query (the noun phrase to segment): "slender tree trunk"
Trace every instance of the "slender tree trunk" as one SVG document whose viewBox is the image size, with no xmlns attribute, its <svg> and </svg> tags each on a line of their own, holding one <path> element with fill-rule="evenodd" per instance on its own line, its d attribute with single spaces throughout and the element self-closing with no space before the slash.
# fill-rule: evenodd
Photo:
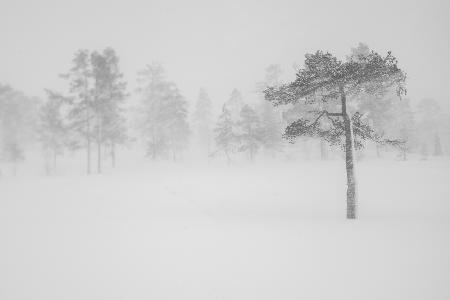
<svg viewBox="0 0 450 300">
<path fill-rule="evenodd" d="M 427 144 L 424 142 L 423 144 L 422 142 L 421 149 L 420 153 L 421 151 L 422 160 L 427 160 L 428 154 Z"/>
<path fill-rule="evenodd" d="M 86 140 L 87 144 L 86 148 L 87 154 L 87 174 L 91 174 L 91 150 L 90 123 L 90 110 L 89 112 L 90 106 L 88 105 L 87 86 L 87 81 L 85 78 L 85 94 L 86 116 Z"/>
<path fill-rule="evenodd" d="M 55 149 L 53 152 L 53 171 L 56 171 L 56 164 L 57 156 L 57 152 Z"/>
<path fill-rule="evenodd" d="M 115 168 L 116 162 L 115 148 L 115 144 L 113 141 L 111 144 L 111 155 L 112 167 Z"/>
<path fill-rule="evenodd" d="M 377 143 L 376 146 L 376 150 L 377 158 L 381 158 L 380 149 L 380 147 Z"/>
<path fill-rule="evenodd" d="M 97 173 L 100 174 L 102 170 L 101 161 L 101 144 L 98 140 L 97 145 Z"/>
<path fill-rule="evenodd" d="M 435 135 L 434 152 L 434 156 L 442 156 L 443 153 L 441 144 L 439 135 L 437 132 Z"/>
<path fill-rule="evenodd" d="M 342 113 L 344 121 L 345 137 L 345 147 L 346 161 L 347 183 L 347 219 L 355 219 L 357 216 L 357 196 L 356 181 L 354 171 L 354 144 L 353 131 L 351 119 L 347 111 L 346 98 L 345 91 L 341 87 L 341 95 Z"/>
<path fill-rule="evenodd" d="M 231 163 L 231 159 L 229 155 L 228 151 L 225 151 L 225 153 L 227 160 L 227 165 L 230 165 Z"/>
<path fill-rule="evenodd" d="M 51 171 L 50 164 L 48 160 L 49 160 L 47 156 L 45 159 L 45 169 L 46 175 L 50 175 Z"/>
<path fill-rule="evenodd" d="M 152 141 L 152 148 L 151 146 L 152 150 L 151 148 L 152 154 L 152 159 L 153 161 L 156 160 L 156 140 L 153 136 Z"/>
<path fill-rule="evenodd" d="M 101 122 L 101 118 L 99 114 L 98 116 L 97 125 L 97 172 L 99 175 L 102 171 L 102 163 L 101 159 L 102 159 L 101 151 L 102 133 Z"/>
<path fill-rule="evenodd" d="M 91 142 L 90 137 L 87 137 L 87 174 L 91 174 Z"/>
<path fill-rule="evenodd" d="M 16 160 L 13 160 L 13 175 L 16 176 L 17 174 L 17 164 Z"/>
</svg>

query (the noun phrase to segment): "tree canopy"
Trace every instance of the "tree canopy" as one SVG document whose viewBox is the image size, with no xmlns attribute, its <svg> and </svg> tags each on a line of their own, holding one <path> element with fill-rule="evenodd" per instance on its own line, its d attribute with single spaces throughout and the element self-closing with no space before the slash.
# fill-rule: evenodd
<svg viewBox="0 0 450 300">
<path fill-rule="evenodd" d="M 318 103 L 326 104 L 343 96 L 354 97 L 364 93 L 374 95 L 382 93 L 393 86 L 399 96 L 406 94 L 406 90 L 404 85 L 406 74 L 397 66 L 397 60 L 389 51 L 384 58 L 376 52 L 364 53 L 354 53 L 345 61 L 341 61 L 331 54 L 318 51 L 313 54 L 307 54 L 304 67 L 297 72 L 295 80 L 291 83 L 268 87 L 265 91 L 265 98 L 276 106 L 280 105 L 304 103 L 308 115 L 293 122 L 286 128 L 284 136 L 291 141 L 302 135 L 322 138 L 332 144 L 341 144 L 341 138 L 344 134 L 344 123 L 342 119 L 332 118 L 342 116 L 342 111 L 336 112 L 331 112 L 325 109 L 317 108 Z M 351 118 L 353 125 L 356 147 L 362 147 L 362 140 L 370 139 L 382 143 L 395 143 L 395 141 L 383 139 L 366 123 L 361 113 L 355 112 Z"/>
</svg>

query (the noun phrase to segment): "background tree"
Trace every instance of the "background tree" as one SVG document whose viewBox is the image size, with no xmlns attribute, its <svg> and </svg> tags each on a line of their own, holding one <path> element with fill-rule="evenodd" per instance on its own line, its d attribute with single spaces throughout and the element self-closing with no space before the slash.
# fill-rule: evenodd
<svg viewBox="0 0 450 300">
<path fill-rule="evenodd" d="M 395 101 L 394 101 L 393 97 L 390 97 L 383 94 L 372 95 L 363 93 L 358 99 L 359 100 L 358 111 L 364 115 L 364 118 L 370 125 L 378 135 L 383 136 L 389 133 L 393 121 L 394 123 L 395 116 L 391 107 L 393 107 Z M 381 143 L 375 143 L 376 149 L 376 154 L 379 159 L 381 156 L 381 150 L 384 145 Z"/>
<path fill-rule="evenodd" d="M 106 58 L 101 54 L 95 51 L 91 55 L 90 60 L 92 71 L 93 86 L 91 91 L 92 97 L 92 105 L 95 119 L 94 126 L 94 135 L 97 146 L 97 173 L 101 173 L 102 169 L 102 157 L 101 153 L 103 140 L 103 120 L 108 103 L 109 98 L 108 83 L 109 72 Z"/>
<path fill-rule="evenodd" d="M 198 98 L 195 105 L 195 109 L 193 115 L 193 123 L 195 131 L 199 144 L 203 147 L 207 149 L 207 153 L 209 153 L 213 135 L 212 128 L 212 104 L 210 99 L 205 89 L 201 88 L 199 92 Z"/>
<path fill-rule="evenodd" d="M 162 114 L 163 118 L 161 120 L 164 125 L 164 129 L 170 152 L 171 150 L 172 158 L 175 162 L 184 150 L 188 147 L 190 132 L 189 124 L 187 120 L 188 117 L 187 102 L 180 92 L 175 83 L 169 82 L 167 86 L 167 94 L 163 106 Z"/>
<path fill-rule="evenodd" d="M 13 167 L 13 174 L 16 175 L 17 171 L 17 164 L 25 159 L 23 151 L 23 149 L 19 144 L 17 141 L 11 140 L 5 142 L 2 148 L 2 156 L 3 160 L 7 161 L 12 163 Z"/>
<path fill-rule="evenodd" d="M 110 147 L 111 158 L 113 167 L 115 166 L 116 156 L 115 149 L 117 144 L 123 144 L 126 140 L 126 132 L 125 119 L 123 115 L 124 111 L 122 106 L 126 96 L 126 82 L 123 81 L 123 75 L 120 71 L 119 66 L 119 60 L 113 48 L 106 48 L 102 53 L 94 52 L 91 55 L 92 72 L 94 83 L 93 92 L 93 106 L 96 118 L 96 134 L 98 166 L 98 172 L 101 172 L 102 163 L 101 152 L 102 145 L 105 144 Z"/>
<path fill-rule="evenodd" d="M 142 87 L 138 88 L 141 95 L 141 105 L 139 121 L 142 136 L 146 144 L 147 149 L 146 153 L 154 159 L 159 157 L 164 158 L 168 158 L 171 153 L 174 160 L 187 145 L 190 131 L 187 119 L 187 103 L 175 84 L 164 79 L 164 71 L 161 65 L 157 64 L 153 64 L 139 73 L 138 81 Z"/>
<path fill-rule="evenodd" d="M 16 172 L 17 164 L 25 159 L 24 151 L 27 144 L 33 142 L 35 137 L 35 131 L 37 119 L 37 105 L 39 101 L 37 98 L 31 98 L 7 85 L 0 84 L 0 138 L 1 156 L 2 160 L 12 163 L 14 175 Z"/>
<path fill-rule="evenodd" d="M 391 111 L 391 115 L 395 116 L 390 122 L 388 127 L 387 134 L 393 138 L 401 139 L 402 143 L 398 145 L 402 159 L 405 160 L 407 159 L 407 154 L 411 153 L 417 148 L 418 144 L 417 130 L 417 126 L 414 114 L 410 105 L 409 99 L 402 99 L 402 101 L 396 101 L 392 103 Z"/>
<path fill-rule="evenodd" d="M 282 151 L 283 149 L 282 133 L 283 129 L 280 114 L 271 107 L 269 103 L 265 103 L 267 104 L 259 107 L 260 111 L 259 113 L 260 117 L 260 127 L 261 143 L 262 147 L 266 152 L 273 156 Z"/>
<path fill-rule="evenodd" d="M 70 97 L 68 102 L 69 106 L 68 117 L 70 130 L 75 131 L 77 134 L 73 136 L 73 139 L 70 144 L 72 149 L 76 149 L 82 147 L 86 147 L 86 170 L 87 174 L 91 174 L 91 142 L 94 134 L 93 131 L 94 107 L 91 95 L 93 86 L 92 79 L 92 70 L 90 62 L 90 54 L 88 50 L 80 50 L 76 52 L 72 61 L 72 67 L 68 73 L 61 75 L 61 77 L 69 81 L 69 89 Z"/>
<path fill-rule="evenodd" d="M 257 106 L 257 110 L 260 117 L 261 138 L 262 148 L 268 153 L 274 156 L 283 149 L 282 132 L 282 113 L 276 109 L 268 102 L 264 98 L 264 89 L 269 86 L 279 85 L 280 81 L 280 78 L 282 71 L 278 65 L 269 65 L 265 70 L 266 72 L 264 81 L 258 83 L 257 86 L 258 94 L 262 95 L 260 98 L 261 100 Z"/>
<path fill-rule="evenodd" d="M 243 106 L 244 106 L 244 102 L 242 96 L 242 95 L 239 90 L 235 88 L 232 91 L 229 98 L 225 103 L 226 107 L 228 111 L 231 115 L 233 122 L 237 123 L 240 117 L 240 112 Z"/>
<path fill-rule="evenodd" d="M 383 136 L 389 132 L 391 124 L 394 120 L 395 116 L 391 108 L 394 106 L 395 100 L 395 95 L 393 95 L 392 90 L 379 89 L 374 93 L 367 93 L 363 92 L 359 93 L 356 105 L 357 105 L 357 110 L 363 115 L 366 122 L 368 122 L 377 134 Z M 360 42 L 357 47 L 351 49 L 351 54 L 347 58 L 348 61 L 359 61 L 360 59 L 370 55 L 370 49 L 368 45 Z M 375 143 L 377 158 L 381 157 L 381 150 L 384 144 L 380 143 Z"/>
<path fill-rule="evenodd" d="M 333 144 L 343 144 L 346 157 L 347 185 L 347 218 L 352 219 L 356 218 L 357 199 L 356 182 L 354 172 L 354 146 L 362 147 L 362 141 L 369 139 L 384 143 L 391 142 L 378 137 L 371 127 L 363 121 L 360 113 L 356 112 L 351 116 L 348 105 L 348 98 L 357 96 L 362 92 L 373 94 L 393 86 L 397 87 L 398 95 L 405 92 L 403 85 L 405 74 L 398 68 L 396 59 L 389 51 L 385 58 L 374 52 L 367 55 L 361 55 L 356 59 L 351 59 L 345 62 L 339 60 L 331 54 L 318 51 L 315 53 L 306 55 L 304 68 L 299 70 L 296 75 L 296 80 L 288 84 L 272 87 L 265 90 L 266 99 L 275 105 L 294 104 L 300 101 L 307 103 L 314 103 L 318 101 L 327 102 L 340 100 L 341 108 L 340 112 L 330 112 L 326 110 L 311 110 L 307 118 L 301 118 L 286 127 L 285 136 L 292 140 L 301 135 L 320 137 Z M 331 126 L 323 128 L 321 122 L 327 118 Z"/>
<path fill-rule="evenodd" d="M 421 139 L 422 154 L 425 158 L 428 154 L 428 149 L 432 149 L 433 156 L 443 156 L 443 151 L 441 141 L 441 130 L 442 132 L 445 117 L 440 106 L 438 102 L 433 99 L 423 99 L 418 103 L 417 108 L 417 113 L 420 139 Z"/>
<path fill-rule="evenodd" d="M 248 105 L 244 105 L 240 113 L 240 119 L 238 125 L 240 129 L 239 142 L 240 142 L 239 151 L 246 152 L 248 153 L 248 157 L 252 162 L 262 143 L 262 139 L 263 135 L 259 118 L 255 111 Z"/>
<path fill-rule="evenodd" d="M 233 129 L 234 125 L 230 111 L 227 109 L 226 105 L 223 105 L 222 112 L 219 117 L 216 125 L 215 132 L 215 139 L 217 150 L 212 154 L 214 155 L 217 153 L 223 152 L 227 159 L 227 164 L 231 163 L 231 154 L 237 150 L 237 146 L 238 138 Z"/>
<path fill-rule="evenodd" d="M 51 169 L 56 170 L 56 164 L 57 156 L 63 153 L 64 148 L 67 143 L 67 125 L 65 124 L 63 112 L 63 107 L 65 100 L 63 96 L 50 90 L 46 90 L 47 96 L 47 101 L 40 107 L 39 122 L 39 139 L 43 147 L 44 155 L 46 162 L 46 172 L 49 173 Z M 52 168 L 49 163 L 50 159 L 53 163 Z"/>
</svg>

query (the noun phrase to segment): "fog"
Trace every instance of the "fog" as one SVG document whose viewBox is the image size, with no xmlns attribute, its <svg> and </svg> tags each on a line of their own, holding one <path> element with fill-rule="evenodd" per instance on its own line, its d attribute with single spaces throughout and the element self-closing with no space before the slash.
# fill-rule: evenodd
<svg viewBox="0 0 450 300">
<path fill-rule="evenodd" d="M 0 300 L 121 299 L 393 299 L 450 299 L 450 118 L 449 91 L 450 2 L 446 1 L 166 1 L 51 1 L 0 1 L 0 264 Z"/>
<path fill-rule="evenodd" d="M 408 77 L 408 93 L 411 99 L 434 98 L 448 108 L 450 65 L 447 55 L 450 39 L 446 31 L 449 26 L 449 2 L 444 0 L 420 1 L 298 1 L 140 1 L 54 1 L 50 0 L 34 1 L 15 1 L 3 0 L 0 15 L 0 33 L 2 37 L 2 46 L 0 50 L 0 80 L 32 95 L 43 96 L 43 88 L 63 89 L 64 84 L 57 75 L 67 70 L 73 53 L 76 49 L 102 49 L 109 46 L 117 50 L 120 56 L 123 71 L 131 88 L 135 83 L 136 72 L 146 64 L 156 61 L 164 64 L 169 74 L 178 84 L 189 100 L 197 96 L 198 87 L 208 88 L 213 99 L 219 103 L 226 100 L 232 88 L 239 88 L 246 98 L 254 97 L 254 79 L 262 79 L 265 66 L 279 63 L 288 73 L 286 78 L 292 78 L 293 63 L 302 64 L 304 55 L 319 49 L 330 51 L 342 59 L 357 42 L 367 43 L 373 49 L 380 52 L 392 51 L 399 59 Z"/>
</svg>

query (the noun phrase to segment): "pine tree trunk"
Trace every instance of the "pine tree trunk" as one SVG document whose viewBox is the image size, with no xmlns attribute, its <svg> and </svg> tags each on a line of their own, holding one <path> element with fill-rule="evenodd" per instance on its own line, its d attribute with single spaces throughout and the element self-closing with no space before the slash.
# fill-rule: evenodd
<svg viewBox="0 0 450 300">
<path fill-rule="evenodd" d="M 227 160 L 227 165 L 230 165 L 231 163 L 231 159 L 229 154 L 228 151 L 225 151 L 225 153 Z"/>
<path fill-rule="evenodd" d="M 51 171 L 50 164 L 48 160 L 49 160 L 47 156 L 45 159 L 45 166 L 44 164 L 46 175 L 50 175 Z"/>
<path fill-rule="evenodd" d="M 427 144 L 424 141 L 421 146 L 421 152 L 420 150 L 421 154 L 422 160 L 427 160 L 428 154 Z"/>
<path fill-rule="evenodd" d="M 115 144 L 116 143 L 112 142 L 111 147 L 111 155 L 112 167 L 115 168 L 116 162 L 115 148 Z"/>
<path fill-rule="evenodd" d="M 87 174 L 91 174 L 91 142 L 89 136 L 87 139 Z"/>
<path fill-rule="evenodd" d="M 439 135 L 437 132 L 435 135 L 434 152 L 434 156 L 442 156 L 443 153 L 441 144 Z"/>
<path fill-rule="evenodd" d="M 354 144 L 353 131 L 351 119 L 347 111 L 346 100 L 346 96 L 342 87 L 341 89 L 341 93 L 342 113 L 344 121 L 345 137 L 345 147 L 346 161 L 347 183 L 347 219 L 356 219 L 357 215 L 357 202 L 356 183 L 354 171 Z"/>
<path fill-rule="evenodd" d="M 86 134 L 87 150 L 86 148 L 87 154 L 87 168 L 86 170 L 87 174 L 91 174 L 91 147 L 90 128 L 90 117 L 88 101 L 87 90 L 87 82 L 85 78 L 85 92 L 86 112 Z"/>
<path fill-rule="evenodd" d="M 90 125 L 89 116 L 87 116 L 86 129 L 87 127 L 87 137 L 86 135 L 87 143 L 87 164 L 87 174 L 90 174 L 91 172 L 91 147 L 90 130 Z"/>
<path fill-rule="evenodd" d="M 97 172 L 99 175 L 102 171 L 102 166 L 101 161 L 102 157 L 101 152 L 101 148 L 102 134 L 101 136 L 102 131 L 101 124 L 101 119 L 99 115 L 97 120 L 98 124 L 97 129 Z"/>
<path fill-rule="evenodd" d="M 102 170 L 101 167 L 101 144 L 98 140 L 97 145 L 97 173 L 99 173 L 100 174 Z"/>
<path fill-rule="evenodd" d="M 56 169 L 56 166 L 57 152 L 55 149 L 53 152 L 53 170 L 55 173 Z"/>
<path fill-rule="evenodd" d="M 17 164 L 16 160 L 13 160 L 13 175 L 16 176 L 17 174 Z"/>
</svg>

